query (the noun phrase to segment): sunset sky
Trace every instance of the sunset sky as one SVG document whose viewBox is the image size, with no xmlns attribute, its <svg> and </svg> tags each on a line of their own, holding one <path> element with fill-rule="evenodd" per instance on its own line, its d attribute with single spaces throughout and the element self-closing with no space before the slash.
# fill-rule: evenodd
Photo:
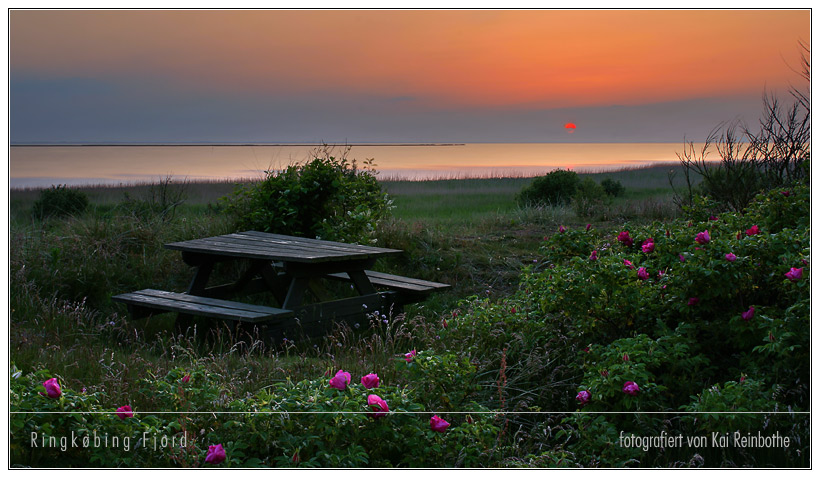
<svg viewBox="0 0 820 478">
<path fill-rule="evenodd" d="M 763 89 L 785 95 L 790 84 L 799 84 L 800 42 L 810 42 L 810 11 L 734 10 L 492 11 L 15 11 L 10 12 L 10 130 L 12 143 L 69 142 L 681 142 L 684 138 L 700 140 L 718 123 L 738 118 L 753 122 L 760 113 Z"/>
</svg>

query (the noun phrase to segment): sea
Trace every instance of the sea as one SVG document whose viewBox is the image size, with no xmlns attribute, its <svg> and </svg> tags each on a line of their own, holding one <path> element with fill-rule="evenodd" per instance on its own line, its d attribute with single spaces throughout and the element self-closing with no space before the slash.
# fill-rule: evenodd
<svg viewBox="0 0 820 478">
<path fill-rule="evenodd" d="M 684 143 L 438 143 L 434 144 L 358 144 L 346 145 L 280 144 L 90 145 L 10 145 L 9 179 L 11 188 L 40 188 L 55 185 L 117 185 L 153 182 L 171 177 L 175 180 L 202 181 L 239 180 L 263 178 L 267 171 L 277 171 L 325 153 L 338 158 L 344 157 L 362 167 L 369 162 L 380 179 L 424 180 L 481 177 L 522 177 L 542 175 L 559 168 L 587 172 L 601 172 L 677 161 L 684 148 Z"/>
</svg>

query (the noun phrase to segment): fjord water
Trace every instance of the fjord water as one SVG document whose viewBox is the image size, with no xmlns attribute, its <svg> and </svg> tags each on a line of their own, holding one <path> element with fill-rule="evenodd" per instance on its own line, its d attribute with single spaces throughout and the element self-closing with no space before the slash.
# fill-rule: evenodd
<svg viewBox="0 0 820 478">
<path fill-rule="evenodd" d="M 103 145 L 87 146 L 58 145 L 10 146 L 10 188 L 45 187 L 55 184 L 81 185 L 96 184 L 124 184 L 153 181 L 170 176 L 175 179 L 208 180 L 251 178 L 261 177 L 266 170 L 275 170 L 310 159 L 319 145 Z M 645 165 L 660 162 L 677 161 L 676 153 L 683 151 L 683 143 L 474 143 L 466 144 L 382 145 L 375 144 L 353 145 L 347 154 L 348 160 L 356 159 L 360 165 L 367 159 L 373 159 L 381 178 L 415 179 L 499 176 L 531 176 L 546 173 L 557 168 L 600 171 Z M 338 156 L 343 153 L 344 147 L 336 146 L 333 151 Z"/>
</svg>

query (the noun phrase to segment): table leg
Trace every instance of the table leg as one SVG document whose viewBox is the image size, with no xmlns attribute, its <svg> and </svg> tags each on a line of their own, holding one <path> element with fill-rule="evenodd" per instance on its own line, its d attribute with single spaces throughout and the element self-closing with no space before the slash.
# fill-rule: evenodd
<svg viewBox="0 0 820 478">
<path fill-rule="evenodd" d="M 365 295 L 372 294 L 377 292 L 375 288 L 363 270 L 355 270 L 347 273 L 354 285 L 356 289 L 361 295 Z"/>
<path fill-rule="evenodd" d="M 289 309 L 300 306 L 302 303 L 309 283 L 309 279 L 304 277 L 294 277 L 291 281 L 287 294 L 282 304 L 282 308 Z"/>
<path fill-rule="evenodd" d="M 187 291 L 188 294 L 195 295 L 203 295 L 215 263 L 211 261 L 201 262 L 196 268 L 196 271 Z"/>
</svg>

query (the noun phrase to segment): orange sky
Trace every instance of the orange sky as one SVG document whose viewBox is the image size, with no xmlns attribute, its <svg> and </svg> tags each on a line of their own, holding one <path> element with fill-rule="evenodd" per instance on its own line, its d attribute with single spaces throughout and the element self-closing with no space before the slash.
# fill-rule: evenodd
<svg viewBox="0 0 820 478">
<path fill-rule="evenodd" d="M 661 11 L 183 11 L 179 12 L 121 11 L 11 11 L 11 72 L 24 75 L 89 76 L 111 80 L 128 76 L 212 92 L 274 93 L 284 91 L 296 94 L 335 92 L 376 94 L 420 98 L 429 104 L 504 107 L 527 105 L 554 107 L 612 104 L 633 104 L 735 94 L 759 94 L 764 86 L 782 87 L 795 77 L 786 65 L 798 65 L 798 40 L 810 41 L 810 11 Z"/>
</svg>

